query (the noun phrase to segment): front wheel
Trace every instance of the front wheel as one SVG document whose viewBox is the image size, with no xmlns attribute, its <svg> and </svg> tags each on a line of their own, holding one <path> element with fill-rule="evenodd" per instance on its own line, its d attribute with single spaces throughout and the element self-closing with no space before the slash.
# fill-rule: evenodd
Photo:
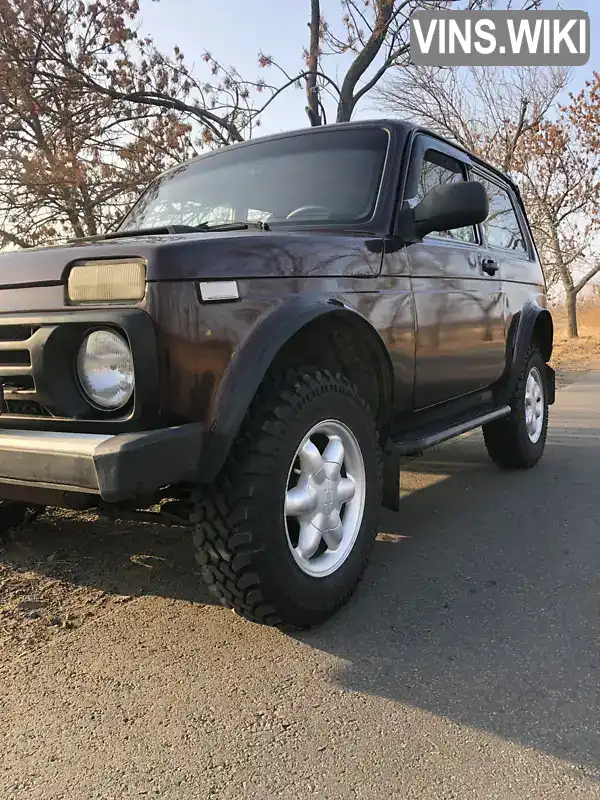
<svg viewBox="0 0 600 800">
<path fill-rule="evenodd" d="M 540 459 L 544 451 L 547 433 L 548 419 L 548 391 L 546 375 L 546 365 L 540 352 L 536 347 L 531 347 L 510 402 L 512 411 L 509 417 L 483 426 L 484 439 L 489 455 L 498 466 L 507 469 L 525 469 L 533 467 Z"/>
<path fill-rule="evenodd" d="M 349 598 L 365 569 L 375 536 L 381 497 L 381 461 L 377 433 L 372 416 L 353 386 L 343 377 L 324 370 L 292 370 L 262 386 L 216 487 L 196 506 L 194 539 L 203 577 L 220 602 L 256 622 L 302 628 L 321 623 Z"/>
</svg>

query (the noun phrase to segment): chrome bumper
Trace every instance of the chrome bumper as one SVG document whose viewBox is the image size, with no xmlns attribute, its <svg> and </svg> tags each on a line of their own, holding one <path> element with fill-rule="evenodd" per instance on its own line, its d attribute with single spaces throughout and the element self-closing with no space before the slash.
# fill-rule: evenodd
<svg viewBox="0 0 600 800">
<path fill-rule="evenodd" d="M 173 427 L 138 433 L 110 435 L 20 430 L 4 431 L 0 433 L 0 484 L 4 483 L 95 494 L 107 501 L 129 499 L 154 491 L 160 487 L 193 479 L 197 473 L 203 436 L 203 425 L 192 423 Z"/>
</svg>

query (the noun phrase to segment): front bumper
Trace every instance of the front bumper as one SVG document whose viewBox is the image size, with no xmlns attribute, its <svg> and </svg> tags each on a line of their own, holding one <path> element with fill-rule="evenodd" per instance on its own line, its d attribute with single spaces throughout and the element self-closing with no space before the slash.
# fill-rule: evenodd
<svg viewBox="0 0 600 800">
<path fill-rule="evenodd" d="M 203 426 L 196 422 L 179 426 L 143 432 L 112 435 L 22 430 L 0 431 L 0 483 L 94 494 L 108 502 L 133 498 L 156 491 L 160 487 L 192 479 L 197 474 L 203 437 Z"/>
</svg>

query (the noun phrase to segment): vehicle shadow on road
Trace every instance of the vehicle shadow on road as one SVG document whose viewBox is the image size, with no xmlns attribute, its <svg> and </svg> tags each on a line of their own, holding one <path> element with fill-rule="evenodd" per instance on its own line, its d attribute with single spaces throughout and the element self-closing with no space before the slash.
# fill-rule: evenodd
<svg viewBox="0 0 600 800">
<path fill-rule="evenodd" d="M 600 778 L 600 740 L 598 723 L 600 708 L 600 622 L 598 612 L 600 561 L 600 527 L 597 522 L 597 467 L 600 447 L 596 430 L 579 429 L 576 448 L 570 436 L 552 431 L 546 456 L 535 470 L 518 473 L 501 472 L 489 462 L 479 435 L 449 444 L 406 466 L 405 481 L 417 489 L 402 500 L 400 513 L 383 513 L 373 561 L 364 585 L 350 604 L 326 626 L 298 637 L 306 643 L 345 659 L 336 679 L 347 690 L 386 697 L 570 761 L 591 778 Z M 420 472 L 430 484 L 419 490 Z"/>
</svg>

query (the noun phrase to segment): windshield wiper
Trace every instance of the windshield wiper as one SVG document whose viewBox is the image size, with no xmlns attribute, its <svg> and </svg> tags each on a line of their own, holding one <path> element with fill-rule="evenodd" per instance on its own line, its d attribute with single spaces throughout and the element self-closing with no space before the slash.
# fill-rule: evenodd
<svg viewBox="0 0 600 800">
<path fill-rule="evenodd" d="M 68 243 L 87 242 L 101 241 L 136 236 L 142 236 L 166 234 L 189 233 L 207 230 L 206 228 L 200 226 L 178 225 L 171 225 L 167 226 L 162 226 L 124 230 L 120 230 L 110 233 L 80 237 L 68 240 Z"/>
<path fill-rule="evenodd" d="M 221 231 L 256 229 L 264 231 L 270 231 L 271 227 L 268 223 L 260 221 L 256 222 L 250 222 L 235 221 L 231 222 L 202 223 L 202 226 L 197 226 L 201 230 L 212 231 L 223 232 Z"/>
<path fill-rule="evenodd" d="M 109 240 L 122 238 L 158 235 L 167 235 L 204 232 L 219 232 L 253 229 L 269 231 L 270 227 L 267 223 L 261 222 L 217 222 L 213 223 L 205 222 L 195 226 L 179 224 L 117 231 L 110 233 L 77 238 L 68 240 L 68 243 L 89 242 Z"/>
</svg>

